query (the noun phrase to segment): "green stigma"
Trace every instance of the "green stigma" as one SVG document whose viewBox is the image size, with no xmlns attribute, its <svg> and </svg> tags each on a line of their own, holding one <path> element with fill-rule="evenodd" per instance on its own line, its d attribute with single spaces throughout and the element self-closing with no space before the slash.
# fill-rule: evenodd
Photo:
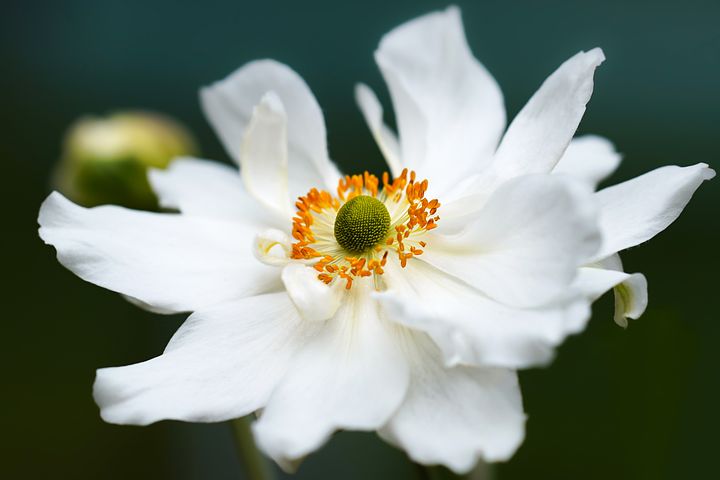
<svg viewBox="0 0 720 480">
<path fill-rule="evenodd" d="M 365 195 L 361 195 L 351 199 L 340 208 L 337 214 L 334 226 L 334 234 L 337 241 L 345 250 L 355 254 L 361 253 L 371 248 L 384 239 L 389 229 L 391 220 L 389 212 L 383 203 L 375 198 Z"/>
</svg>

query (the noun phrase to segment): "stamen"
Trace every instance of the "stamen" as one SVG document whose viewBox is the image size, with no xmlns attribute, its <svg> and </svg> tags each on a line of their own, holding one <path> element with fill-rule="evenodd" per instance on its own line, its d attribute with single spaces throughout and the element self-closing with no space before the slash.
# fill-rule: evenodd
<svg viewBox="0 0 720 480">
<path fill-rule="evenodd" d="M 335 198 L 327 191 L 312 189 L 295 203 L 297 211 L 293 221 L 292 236 L 296 241 L 292 246 L 291 258 L 308 261 L 318 273 L 318 279 L 329 285 L 339 278 L 345 281 L 345 288 L 350 289 L 353 284 L 353 279 L 383 274 L 391 250 L 397 254 L 401 267 L 406 267 L 409 260 L 422 254 L 428 243 L 418 237 L 437 227 L 439 217 L 436 213 L 441 203 L 436 199 L 429 200 L 424 196 L 428 186 L 428 180 L 418 181 L 414 172 L 404 169 L 399 176 L 391 180 L 386 171 L 380 179 L 366 171 L 361 175 L 345 176 L 339 180 Z"/>
</svg>

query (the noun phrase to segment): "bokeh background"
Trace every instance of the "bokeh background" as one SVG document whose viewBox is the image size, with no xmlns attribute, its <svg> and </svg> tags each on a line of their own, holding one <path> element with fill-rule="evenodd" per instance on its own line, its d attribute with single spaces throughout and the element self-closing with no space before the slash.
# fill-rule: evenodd
<svg viewBox="0 0 720 480">
<path fill-rule="evenodd" d="M 164 422 L 145 428 L 103 424 L 90 395 L 95 368 L 136 362 L 158 355 L 183 318 L 157 316 L 137 309 L 115 294 L 83 282 L 57 264 L 53 252 L 36 235 L 36 211 L 49 190 L 50 171 L 60 155 L 62 134 L 77 116 L 128 108 L 154 109 L 177 117 L 196 134 L 205 157 L 229 161 L 199 110 L 197 90 L 254 58 L 271 57 L 290 64 L 308 81 L 325 112 L 331 156 L 348 172 L 369 165 L 380 171 L 383 163 L 352 100 L 354 82 L 367 81 L 390 104 L 371 55 L 382 34 L 405 20 L 447 4 L 433 1 L 293 2 L 194 1 L 4 0 L 0 9 L 0 143 L 3 238 L 2 398 L 0 448 L 0 478 L 109 478 L 242 479 L 228 424 L 198 425 Z M 527 415 L 527 440 L 512 460 L 497 467 L 498 479 L 652 479 L 707 478 L 717 471 L 720 338 L 718 315 L 718 184 L 718 179 L 702 186 L 681 218 L 651 243 L 623 255 L 628 271 L 644 271 L 650 280 L 650 306 L 645 316 L 624 331 L 612 323 L 611 297 L 598 301 L 588 330 L 564 343 L 552 367 L 521 373 Z M 511 117 L 557 65 L 579 50 L 601 45 L 608 59 L 597 72 L 595 92 L 580 130 L 610 137 L 626 158 L 611 182 L 620 181 L 665 164 L 720 163 L 718 154 L 720 99 L 720 3 L 716 1 L 493 1 L 460 2 L 471 48 L 500 82 Z M 385 445 L 373 434 L 341 433 L 302 465 L 296 479 L 411 479 L 417 474 L 402 452 Z"/>
</svg>

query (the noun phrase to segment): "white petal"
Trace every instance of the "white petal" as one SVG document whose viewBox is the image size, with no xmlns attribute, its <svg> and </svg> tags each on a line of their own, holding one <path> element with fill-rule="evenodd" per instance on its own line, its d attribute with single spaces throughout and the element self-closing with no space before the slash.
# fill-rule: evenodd
<svg viewBox="0 0 720 480">
<path fill-rule="evenodd" d="M 600 238 L 596 223 L 596 214 L 590 191 L 568 178 L 552 175 L 531 175 L 508 181 L 497 190 L 479 212 L 468 218 L 464 229 L 456 234 L 442 236 L 442 225 L 427 239 L 428 247 L 421 258 L 431 264 L 480 290 L 496 300 L 509 305 L 524 307 L 546 304 L 565 291 L 577 273 L 577 268 L 586 263 L 599 246 Z"/>
<path fill-rule="evenodd" d="M 276 293 L 236 301 L 192 314 L 179 329 L 161 356 L 138 364 L 98 370 L 94 390 L 94 396 L 104 420 L 112 423 L 145 425 L 164 419 L 172 419 L 196 422 L 215 422 L 239 417 L 260 409 L 264 406 L 272 390 L 286 371 L 294 354 L 308 335 L 313 335 L 318 328 L 301 320 L 286 294 Z"/>
<path fill-rule="evenodd" d="M 41 208 L 39 218 L 41 239 L 57 249 L 58 261 L 85 280 L 129 296 L 160 310 L 177 311 L 189 311 L 222 302 L 266 292 L 279 286 L 279 273 L 277 269 L 263 265 L 254 258 L 252 252 L 253 231 L 238 223 L 173 214 L 159 214 L 135 211 L 113 206 L 104 206 L 88 209 L 75 205 L 56 192 L 46 199 Z"/>
<path fill-rule="evenodd" d="M 603 180 L 612 174 L 618 167 L 622 157 L 615 149 L 612 143 L 605 138 L 593 135 L 585 135 L 573 139 L 562 157 L 553 170 L 553 173 L 566 174 L 586 182 L 594 189 Z"/>
<path fill-rule="evenodd" d="M 330 319 L 336 312 L 343 297 L 344 289 L 342 282 L 336 282 L 332 285 L 327 285 L 317 278 L 318 272 L 313 268 L 298 262 L 292 262 L 285 267 L 282 272 L 282 280 L 289 295 L 303 318 L 309 321 L 322 321 Z"/>
<path fill-rule="evenodd" d="M 337 185 L 338 171 L 328 158 L 326 142 L 326 131 L 322 113 L 312 93 L 300 76 L 287 66 L 271 60 L 260 60 L 246 64 L 225 79 L 201 90 L 201 102 L 204 111 L 232 158 L 239 163 L 241 142 L 255 106 L 267 92 L 272 91 L 279 96 L 287 114 L 288 159 L 289 171 L 288 179 L 291 199 L 304 194 L 311 188 L 324 186 L 333 190 Z"/>
<path fill-rule="evenodd" d="M 432 179 L 431 186 L 436 196 L 451 188 L 470 171 L 477 171 L 490 159 L 505 126 L 505 113 L 501 91 L 493 78 L 473 56 L 465 37 L 459 9 L 451 7 L 446 10 L 425 15 L 398 27 L 383 37 L 375 56 L 391 94 L 400 136 L 403 166 L 416 170 L 420 176 Z"/>
<path fill-rule="evenodd" d="M 648 302 L 647 281 L 646 277 L 640 273 L 636 273 L 629 276 L 627 280 L 619 284 L 614 288 L 615 308 L 614 321 L 620 326 L 624 328 L 628 326 L 627 318 L 637 319 L 642 315 L 647 307 Z"/>
<path fill-rule="evenodd" d="M 580 267 L 578 271 L 578 275 L 573 283 L 573 287 L 584 294 L 590 301 L 595 301 L 608 291 L 629 278 L 630 275 L 624 272 L 611 269 L 604 268 L 598 265 Z"/>
<path fill-rule="evenodd" d="M 254 251 L 255 257 L 264 264 L 275 266 L 283 266 L 291 262 L 290 255 L 292 248 L 290 237 L 285 232 L 275 229 L 268 229 L 255 236 Z"/>
<path fill-rule="evenodd" d="M 363 282 L 356 282 L 333 319 L 323 324 L 320 334 L 312 338 L 293 360 L 293 365 L 271 397 L 260 419 L 254 426 L 255 437 L 263 451 L 275 459 L 290 460 L 299 458 L 320 447 L 336 429 L 373 430 L 384 424 L 402 401 L 408 384 L 408 366 L 389 325 L 378 316 L 377 304 L 370 299 Z"/>
<path fill-rule="evenodd" d="M 376 295 L 388 309 L 391 318 L 409 327 L 427 332 L 442 350 L 446 365 L 452 366 L 460 364 L 495 367 L 525 368 L 546 364 L 552 360 L 555 348 L 569 335 L 582 330 L 590 316 L 589 301 L 583 296 L 578 295 L 550 305 L 531 309 L 524 309 L 509 307 L 494 301 L 472 288 L 435 269 L 422 261 L 412 259 L 402 271 L 392 260 L 387 263 L 384 278 L 388 289 Z"/>
<path fill-rule="evenodd" d="M 154 306 L 137 299 L 128 295 L 121 295 L 125 300 L 138 307 L 153 313 L 164 315 L 168 315 L 178 313 L 177 311 Z"/>
<path fill-rule="evenodd" d="M 269 92 L 262 97 L 259 104 L 254 108 L 252 117 L 243 137 L 240 159 L 243 182 L 248 192 L 269 209 L 285 217 L 289 222 L 293 214 L 288 190 L 287 127 L 287 118 L 281 100 L 274 92 Z"/>
<path fill-rule="evenodd" d="M 494 170 L 501 179 L 507 179 L 525 174 L 550 172 L 562 156 L 571 140 L 585 111 L 585 106 L 592 94 L 594 69 L 604 61 L 603 51 L 597 48 L 587 52 L 580 52 L 565 62 L 551 75 L 545 81 L 512 122 L 498 147 L 493 164 Z"/>
<path fill-rule="evenodd" d="M 601 207 L 600 223 L 603 236 L 603 245 L 596 258 L 604 258 L 612 254 L 647 241 L 666 228 L 678 217 L 702 182 L 715 177 L 715 172 L 703 163 L 687 167 L 669 166 L 660 168 L 620 184 L 609 187 L 597 192 L 596 197 Z"/>
<path fill-rule="evenodd" d="M 372 90 L 367 86 L 363 84 L 357 84 L 355 90 L 355 99 L 374 138 L 377 144 L 384 156 L 390 169 L 390 173 L 396 177 L 401 174 L 403 167 L 401 162 L 399 142 L 394 132 L 391 131 L 388 126 L 383 123 L 383 110 L 381 104 Z"/>
<path fill-rule="evenodd" d="M 573 139 L 553 171 L 558 174 L 565 174 L 584 182 L 594 190 L 598 183 L 614 172 L 621 160 L 621 155 L 617 153 L 609 140 L 595 135 L 586 135 Z M 457 222 L 463 222 L 468 215 L 477 211 L 487 200 L 492 193 L 505 179 L 500 178 L 490 170 L 470 177 L 464 181 L 459 183 L 453 195 L 443 197 L 443 228 L 450 232 L 458 229 Z"/>
<path fill-rule="evenodd" d="M 647 281 L 644 275 L 640 273 L 628 274 L 624 272 L 621 260 L 617 253 L 588 267 L 581 268 L 577 283 L 581 285 L 581 289 L 588 293 L 592 301 L 598 298 L 610 288 L 614 288 L 615 304 L 614 321 L 625 329 L 628 325 L 627 318 L 638 319 L 644 312 L 648 303 Z"/>
<path fill-rule="evenodd" d="M 161 207 L 176 209 L 186 215 L 235 221 L 243 223 L 254 228 L 265 228 L 269 226 L 278 226 L 287 227 L 287 220 L 276 216 L 272 212 L 265 208 L 246 192 L 237 169 L 217 162 L 190 158 L 178 158 L 171 163 L 168 168 L 163 170 L 155 169 L 150 170 L 148 177 L 153 189 L 159 198 Z"/>
<path fill-rule="evenodd" d="M 523 440 L 525 419 L 517 376 L 514 371 L 502 369 L 483 369 L 461 366 L 447 369 L 442 366 L 439 354 L 430 342 L 416 342 L 418 349 L 412 368 L 411 384 L 406 398 L 401 407 L 380 433 L 383 438 L 403 448 L 414 461 L 424 464 L 443 464 L 460 475 L 469 472 L 481 458 L 492 462 L 506 460 L 511 457 Z"/>
</svg>

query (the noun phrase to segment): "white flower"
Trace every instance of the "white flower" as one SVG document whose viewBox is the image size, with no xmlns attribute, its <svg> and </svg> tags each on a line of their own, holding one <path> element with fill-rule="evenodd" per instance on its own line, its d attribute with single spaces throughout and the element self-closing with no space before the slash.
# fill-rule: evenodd
<svg viewBox="0 0 720 480">
<path fill-rule="evenodd" d="M 160 356 L 140 364 L 98 370 L 94 393 L 106 422 L 143 425 L 164 419 L 217 422 L 261 411 L 253 430 L 261 449 L 280 462 L 301 458 L 321 446 L 336 429 L 373 430 L 421 463 L 441 464 L 466 473 L 481 458 L 492 462 L 509 458 L 523 440 L 525 419 L 515 369 L 548 363 L 555 348 L 567 335 L 581 331 L 590 315 L 590 301 L 619 284 L 622 314 L 633 317 L 642 312 L 644 278 L 623 273 L 616 252 L 647 240 L 673 222 L 700 183 L 714 174 L 704 166 L 664 168 L 593 195 L 593 186 L 616 166 L 619 157 L 605 140 L 596 137 L 572 138 L 591 94 L 593 70 L 604 60 L 600 49 L 575 55 L 547 79 L 506 131 L 502 94 L 489 73 L 473 58 L 465 40 L 458 9 L 453 8 L 408 22 L 385 36 L 375 56 L 389 87 L 397 118 L 399 138 L 382 123 L 382 107 L 368 88 L 359 85 L 356 98 L 388 162 L 393 177 L 341 176 L 328 158 L 323 117 L 313 95 L 297 73 L 274 61 L 255 61 L 201 92 L 203 109 L 241 171 L 204 160 L 182 159 L 149 178 L 163 205 L 181 214 L 142 213 L 116 207 L 80 208 L 53 192 L 40 209 L 41 237 L 57 248 L 59 261 L 84 279 L 123 294 L 140 305 L 162 312 L 193 312 Z"/>
</svg>

